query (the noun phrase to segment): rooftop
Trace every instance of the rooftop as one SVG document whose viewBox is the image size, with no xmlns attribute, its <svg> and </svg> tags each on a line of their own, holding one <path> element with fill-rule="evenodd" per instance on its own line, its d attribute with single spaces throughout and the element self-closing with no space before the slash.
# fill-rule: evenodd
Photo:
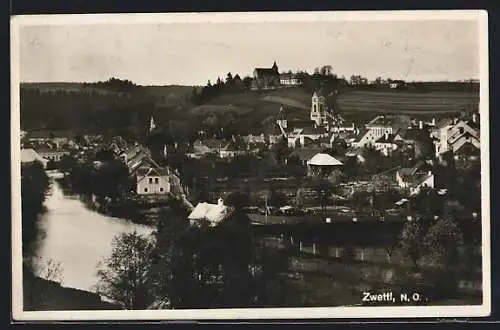
<svg viewBox="0 0 500 330">
<path fill-rule="evenodd" d="M 392 118 L 389 118 L 385 116 L 377 116 L 377 117 L 371 120 L 366 126 L 378 126 L 385 127 L 390 126 L 394 123 L 393 122 Z"/>
<path fill-rule="evenodd" d="M 197 204 L 188 217 L 189 220 L 204 220 L 208 221 L 213 225 L 220 223 L 223 220 L 230 214 L 232 210 L 230 207 L 226 206 L 221 203 L 217 204 L 212 204 L 203 202 Z"/>
<path fill-rule="evenodd" d="M 328 154 L 323 153 L 319 153 L 314 156 L 308 161 L 308 165 L 321 166 L 337 166 L 342 165 L 342 163 L 333 157 Z"/>
</svg>

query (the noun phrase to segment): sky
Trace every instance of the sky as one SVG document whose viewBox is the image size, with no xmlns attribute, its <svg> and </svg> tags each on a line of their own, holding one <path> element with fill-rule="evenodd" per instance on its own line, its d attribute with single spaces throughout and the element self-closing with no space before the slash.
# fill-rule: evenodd
<svg viewBox="0 0 500 330">
<path fill-rule="evenodd" d="M 412 81 L 479 79 L 479 24 L 477 20 L 410 20 L 406 21 L 345 21 L 241 23 L 173 23 L 153 24 L 33 25 L 19 27 L 19 74 L 21 82 L 87 82 L 105 80 L 111 77 L 130 80 L 140 85 L 204 85 L 208 80 L 215 81 L 219 75 L 222 79 L 230 72 L 241 76 L 252 75 L 254 67 L 271 67 L 275 60 L 280 71 L 305 70 L 312 73 L 315 67 L 331 65 L 335 74 L 349 78 L 352 74 L 360 74 L 370 79 L 380 76 L 384 78 L 401 79 Z"/>
</svg>

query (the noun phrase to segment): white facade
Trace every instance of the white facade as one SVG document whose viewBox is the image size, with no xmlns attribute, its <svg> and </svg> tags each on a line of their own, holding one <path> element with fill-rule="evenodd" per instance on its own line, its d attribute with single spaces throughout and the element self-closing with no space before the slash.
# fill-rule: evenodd
<svg viewBox="0 0 500 330">
<path fill-rule="evenodd" d="M 317 125 L 321 125 L 327 120 L 326 115 L 327 108 L 326 99 L 323 95 L 318 95 L 318 93 L 314 92 L 312 98 L 311 106 L 310 119 L 316 123 Z"/>
<path fill-rule="evenodd" d="M 137 194 L 142 195 L 158 195 L 166 194 L 170 192 L 170 184 L 168 175 L 158 173 L 156 170 L 152 170 L 143 177 L 137 176 Z"/>
</svg>

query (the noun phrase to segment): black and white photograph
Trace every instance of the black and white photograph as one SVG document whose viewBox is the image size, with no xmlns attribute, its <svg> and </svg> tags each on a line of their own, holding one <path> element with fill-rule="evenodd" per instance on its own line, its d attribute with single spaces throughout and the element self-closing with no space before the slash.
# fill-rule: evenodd
<svg viewBox="0 0 500 330">
<path fill-rule="evenodd" d="M 367 12 L 299 12 L 46 15 L 16 16 L 11 19 L 12 271 L 13 317 L 17 320 L 170 320 L 464 317 L 488 316 L 491 308 L 490 269 L 488 50 L 487 14 L 483 11 L 375 11 Z"/>
</svg>

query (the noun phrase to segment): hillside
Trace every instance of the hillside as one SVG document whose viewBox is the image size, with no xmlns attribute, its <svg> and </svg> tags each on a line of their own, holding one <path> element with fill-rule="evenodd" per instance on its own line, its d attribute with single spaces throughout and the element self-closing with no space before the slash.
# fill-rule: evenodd
<svg viewBox="0 0 500 330">
<path fill-rule="evenodd" d="M 134 136 L 146 133 L 150 118 L 153 114 L 159 127 L 177 137 L 188 138 L 201 128 L 214 132 L 223 128 L 237 134 L 259 133 L 271 124 L 282 105 L 290 119 L 308 120 L 312 94 L 304 88 L 293 88 L 262 92 L 250 91 L 224 92 L 199 105 L 192 105 L 191 98 L 196 87 L 188 86 L 134 86 L 125 92 L 76 83 L 21 83 L 21 127 L 26 130 L 67 130 L 93 132 L 111 132 L 122 135 Z M 367 121 L 378 113 L 389 113 L 422 117 L 437 116 L 454 113 L 464 110 L 468 111 L 478 108 L 479 92 L 455 91 L 414 92 L 401 90 L 375 89 L 364 90 L 349 88 L 343 88 L 336 98 L 334 106 L 341 111 L 348 120 L 354 120 L 360 123 Z"/>
</svg>

